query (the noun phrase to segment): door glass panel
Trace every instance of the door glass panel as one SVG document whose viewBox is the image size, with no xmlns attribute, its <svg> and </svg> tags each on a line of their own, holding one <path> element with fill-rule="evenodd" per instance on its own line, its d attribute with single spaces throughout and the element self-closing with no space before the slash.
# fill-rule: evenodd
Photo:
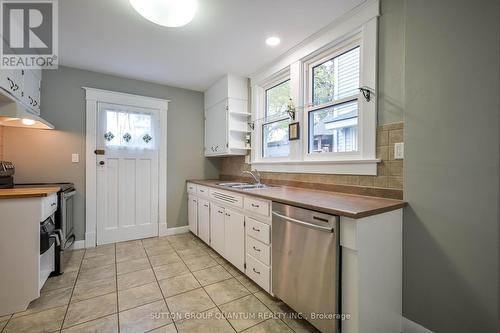
<svg viewBox="0 0 500 333">
<path fill-rule="evenodd" d="M 104 141 L 107 147 L 114 148 L 152 149 L 155 149 L 155 136 L 152 118 L 151 114 L 143 113 L 122 112 L 111 110 L 106 110 L 105 113 L 106 126 L 104 134 Z"/>
</svg>

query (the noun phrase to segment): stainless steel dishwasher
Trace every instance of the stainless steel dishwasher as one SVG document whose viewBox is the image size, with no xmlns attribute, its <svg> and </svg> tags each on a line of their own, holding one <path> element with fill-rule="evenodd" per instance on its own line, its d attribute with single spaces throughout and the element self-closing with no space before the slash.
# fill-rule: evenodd
<svg viewBox="0 0 500 333">
<path fill-rule="evenodd" d="M 301 314 L 320 331 L 326 333 L 339 333 L 339 320 L 335 320 L 335 315 L 339 313 L 339 252 L 339 217 L 273 202 L 272 237 L 272 279 L 273 293 L 293 309 Z"/>
</svg>

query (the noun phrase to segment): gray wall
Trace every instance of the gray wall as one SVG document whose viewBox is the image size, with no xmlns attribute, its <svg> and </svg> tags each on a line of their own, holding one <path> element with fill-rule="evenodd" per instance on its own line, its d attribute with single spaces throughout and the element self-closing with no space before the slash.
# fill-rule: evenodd
<svg viewBox="0 0 500 333">
<path fill-rule="evenodd" d="M 381 15 L 379 19 L 379 36 L 378 59 L 378 121 L 379 125 L 403 121 L 404 115 L 404 21 L 405 1 L 399 0 L 381 0 Z"/>
<path fill-rule="evenodd" d="M 404 315 L 437 333 L 498 332 L 499 204 L 499 59 L 499 3 L 494 0 L 471 1 L 461 0 L 408 0 L 406 4 L 406 93 L 405 126 L 406 160 L 405 195 L 409 205 L 404 214 Z"/>
<path fill-rule="evenodd" d="M 48 131 L 14 128 L 4 128 L 4 159 L 16 162 L 16 182 L 51 181 L 69 181 L 75 183 L 78 191 L 76 199 L 76 231 L 77 239 L 84 239 L 85 155 L 85 98 L 82 86 L 91 87 L 167 99 L 171 100 L 168 112 L 168 187 L 167 191 L 168 227 L 187 226 L 187 201 L 185 192 L 185 180 L 192 178 L 218 178 L 218 169 L 217 160 L 208 160 L 203 157 L 204 126 L 203 121 L 203 93 L 112 76 L 60 66 L 59 70 L 48 70 L 43 72 L 42 95 L 42 116 L 55 125 L 56 130 Z M 76 164 L 71 163 L 71 153 L 80 153 L 80 163 Z"/>
</svg>

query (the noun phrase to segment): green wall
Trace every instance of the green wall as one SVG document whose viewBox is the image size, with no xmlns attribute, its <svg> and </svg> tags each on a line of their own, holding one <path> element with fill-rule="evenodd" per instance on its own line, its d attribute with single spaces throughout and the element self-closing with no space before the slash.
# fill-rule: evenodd
<svg viewBox="0 0 500 333">
<path fill-rule="evenodd" d="M 469 1 L 461 0 L 407 0 L 406 7 L 405 110 L 404 114 L 406 155 L 405 197 L 409 204 L 404 216 L 404 245 L 403 310 L 406 317 L 438 333 L 490 333 L 499 332 L 498 320 L 499 240 L 499 131 L 500 125 L 499 112 L 499 41 L 500 4 L 494 0 Z"/>
<path fill-rule="evenodd" d="M 198 178 L 218 178 L 218 169 L 217 160 L 206 160 L 203 155 L 204 117 L 203 93 L 81 70 L 60 66 L 58 70 L 47 70 L 43 72 L 42 89 L 42 116 L 55 125 L 56 131 L 46 131 L 16 128 L 4 128 L 4 159 L 13 161 L 16 165 L 16 182 L 47 181 L 70 181 L 76 184 L 77 191 L 75 213 L 75 228 L 77 239 L 84 239 L 85 225 L 85 98 L 83 86 L 167 99 L 171 100 L 168 112 L 168 157 L 167 222 L 168 228 L 187 225 L 187 201 L 185 187 L 185 179 Z M 80 163 L 76 164 L 71 163 L 71 153 L 80 153 Z"/>
</svg>

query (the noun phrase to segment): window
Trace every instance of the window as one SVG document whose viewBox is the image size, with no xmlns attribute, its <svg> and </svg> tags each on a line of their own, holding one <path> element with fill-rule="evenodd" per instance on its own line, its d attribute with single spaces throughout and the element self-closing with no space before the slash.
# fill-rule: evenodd
<svg viewBox="0 0 500 333">
<path fill-rule="evenodd" d="M 290 80 L 287 80 L 276 85 L 270 88 L 265 91 L 265 118 L 262 127 L 262 140 L 263 144 L 262 155 L 264 157 L 285 157 L 290 155 L 290 146 L 288 128 L 289 120 L 287 112 L 287 107 L 290 97 Z"/>
<path fill-rule="evenodd" d="M 139 113 L 123 112 L 107 110 L 105 114 L 106 120 L 106 130 L 104 136 L 106 146 L 113 148 L 127 148 L 150 149 L 155 149 L 155 144 L 152 118 L 151 114 L 143 113 Z"/>
<path fill-rule="evenodd" d="M 360 46 L 348 49 L 337 51 L 336 54 L 327 56 L 309 65 L 311 76 L 310 80 L 311 102 L 312 106 L 308 111 L 309 136 L 308 140 L 309 154 L 358 152 L 358 104 L 360 69 Z"/>
<path fill-rule="evenodd" d="M 359 10 L 363 15 L 350 16 L 305 41 L 275 62 L 253 75 L 251 79 L 252 99 L 252 139 L 251 164 L 257 170 L 271 172 L 366 175 L 377 175 L 376 140 L 377 108 L 377 30 L 379 10 L 370 1 L 371 5 L 361 6 Z M 300 129 L 300 134 L 297 140 L 288 141 L 290 119 L 287 113 L 291 98 L 295 109 L 295 119 Z M 370 91 L 371 97 L 366 99 L 360 90 L 361 87 Z"/>
</svg>

